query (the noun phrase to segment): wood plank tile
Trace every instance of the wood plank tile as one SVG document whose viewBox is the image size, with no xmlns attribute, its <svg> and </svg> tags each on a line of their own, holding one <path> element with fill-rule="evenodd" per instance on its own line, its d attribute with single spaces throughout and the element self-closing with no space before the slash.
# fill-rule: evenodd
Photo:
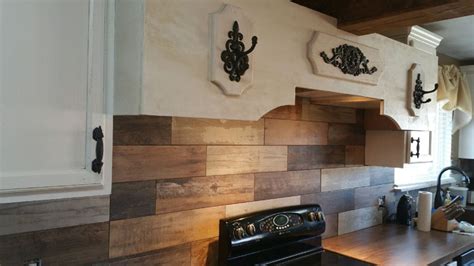
<svg viewBox="0 0 474 266">
<path fill-rule="evenodd" d="M 339 213 L 338 218 L 338 234 L 340 235 L 359 230 L 378 225 L 382 223 L 382 212 L 378 210 L 378 207 L 366 207 L 368 208 L 363 208 L 349 211 L 341 213 Z"/>
<path fill-rule="evenodd" d="M 370 167 L 348 167 L 346 168 L 322 169 L 321 176 L 321 191 L 333 191 L 337 190 L 354 188 L 358 187 L 369 186 L 370 184 Z"/>
<path fill-rule="evenodd" d="M 263 116 L 265 118 L 281 119 L 290 120 L 301 120 L 302 112 L 302 106 L 301 102 L 302 102 L 300 98 L 297 98 L 296 101 L 295 105 L 290 105 L 278 107 L 279 108 L 274 109 Z"/>
<path fill-rule="evenodd" d="M 335 236 L 339 235 L 338 234 L 338 214 L 325 214 L 326 229 L 325 230 L 324 234 L 322 235 L 323 239 Z"/>
<path fill-rule="evenodd" d="M 360 126 L 364 127 L 364 129 L 367 129 L 364 126 L 365 120 L 365 114 L 364 110 L 360 109 L 356 109 L 356 124 L 358 124 Z"/>
<path fill-rule="evenodd" d="M 35 231 L 94 223 L 104 222 L 109 220 L 109 196 L 101 196 L 99 197 L 91 197 L 68 199 L 29 202 L 0 204 L 0 235 L 14 234 L 18 233 Z"/>
<path fill-rule="evenodd" d="M 400 130 L 399 126 L 390 118 L 386 116 L 382 115 L 380 115 L 380 111 L 377 109 L 369 109 L 364 111 L 364 128 L 367 130 Z"/>
<path fill-rule="evenodd" d="M 152 181 L 127 182 L 125 183 L 114 183 L 112 186 L 112 193 L 110 199 L 110 219 L 115 220 L 139 217 L 142 216 L 153 215 L 155 214 L 156 192 L 156 183 L 153 179 Z"/>
<path fill-rule="evenodd" d="M 114 221 L 110 222 L 110 241 L 109 256 L 112 258 L 136 254 L 191 242 L 218 236 L 218 224 L 220 219 L 224 217 L 225 213 L 225 207 L 221 206 L 164 214 Z"/>
<path fill-rule="evenodd" d="M 191 254 L 191 266 L 218 266 L 218 238 L 212 238 L 204 240 L 197 241 L 192 243 Z"/>
<path fill-rule="evenodd" d="M 260 172 L 283 171 L 287 170 L 287 146 L 207 146 L 207 175 L 217 175 L 234 174 Z"/>
<path fill-rule="evenodd" d="M 114 116 L 113 141 L 114 145 L 163 145 L 170 144 L 171 140 L 171 117 L 131 115 L 132 116 Z"/>
<path fill-rule="evenodd" d="M 315 121 L 337 123 L 350 123 L 352 124 L 357 122 L 356 109 L 350 108 L 318 105 L 306 103 L 308 104 L 303 104 L 302 109 L 302 120 Z"/>
<path fill-rule="evenodd" d="M 319 192 L 320 190 L 320 170 L 304 170 L 302 171 L 276 172 L 270 173 L 259 173 L 255 174 L 255 200 L 259 200 L 284 197 Z"/>
<path fill-rule="evenodd" d="M 254 174 L 242 174 L 240 175 L 212 176 L 175 179 L 158 180 L 156 187 L 157 196 L 156 203 L 156 213 L 176 212 L 176 211 L 223 205 L 249 201 L 254 199 Z"/>
<path fill-rule="evenodd" d="M 108 259 L 108 240 L 109 224 L 107 222 L 63 228 L 10 235 L 0 237 L 0 265 L 23 265 L 24 262 L 35 258 L 41 258 L 44 265 L 82 265 L 104 260 Z"/>
<path fill-rule="evenodd" d="M 301 197 L 301 204 L 319 204 L 323 210 L 324 214 L 330 214 L 348 211 L 354 209 L 354 189 L 349 189 L 345 190 L 341 190 L 303 195 Z"/>
<path fill-rule="evenodd" d="M 373 185 L 387 184 L 394 183 L 394 174 L 395 172 L 394 168 L 384 167 L 370 167 L 370 180 L 371 180 L 370 184 Z"/>
<path fill-rule="evenodd" d="M 264 139 L 264 120 L 254 121 L 221 120 L 213 119 L 180 118 L 174 117 L 172 123 L 172 144 L 204 144 L 251 145 L 263 145 Z"/>
<path fill-rule="evenodd" d="M 365 145 L 365 131 L 362 125 L 358 125 L 336 124 L 329 124 L 328 143 L 334 145 Z"/>
<path fill-rule="evenodd" d="M 365 146 L 356 146 L 350 145 L 345 147 L 345 160 L 346 166 L 350 166 L 363 165 L 365 164 Z"/>
<path fill-rule="evenodd" d="M 354 198 L 355 202 L 355 209 L 367 207 L 378 206 L 378 198 L 382 196 L 386 196 L 386 201 L 395 201 L 395 197 L 393 191 L 392 193 L 393 188 L 393 184 L 382 184 L 384 185 L 379 185 L 366 187 L 356 188 L 354 193 L 356 194 Z"/>
<path fill-rule="evenodd" d="M 300 205 L 301 200 L 301 196 L 294 196 L 290 197 L 280 198 L 275 199 L 256 201 L 236 204 L 228 205 L 226 207 L 226 217 L 230 217 L 259 211 L 263 210 L 276 208 L 290 206 Z"/>
<path fill-rule="evenodd" d="M 339 167 L 344 165 L 345 157 L 345 146 L 325 145 L 323 146 L 288 146 L 288 170 L 300 170 L 322 168 Z"/>
<path fill-rule="evenodd" d="M 108 265 L 113 266 L 125 266 L 158 265 L 162 266 L 189 265 L 191 264 L 191 246 L 192 245 L 188 244 L 181 245 L 172 247 L 159 250 L 150 254 L 148 254 L 136 257 L 113 260 L 106 264 Z"/>
<path fill-rule="evenodd" d="M 206 147 L 202 146 L 115 146 L 113 150 L 113 182 L 119 182 L 134 181 L 195 176 L 201 176 L 205 175 Z"/>
<path fill-rule="evenodd" d="M 265 119 L 265 145 L 323 145 L 327 144 L 327 139 L 328 127 L 327 123 L 316 122 L 300 121 L 269 119 Z"/>
</svg>

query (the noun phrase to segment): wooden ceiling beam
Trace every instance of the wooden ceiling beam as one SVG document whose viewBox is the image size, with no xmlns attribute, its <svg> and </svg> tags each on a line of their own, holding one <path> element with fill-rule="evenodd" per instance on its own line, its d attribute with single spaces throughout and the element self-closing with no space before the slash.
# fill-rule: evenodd
<svg viewBox="0 0 474 266">
<path fill-rule="evenodd" d="M 291 0 L 296 3 L 337 18 L 338 20 L 338 28 L 359 35 L 380 32 L 385 32 L 391 29 L 423 24 L 437 21 L 465 16 L 474 15 L 474 0 L 369 0 Z"/>
</svg>

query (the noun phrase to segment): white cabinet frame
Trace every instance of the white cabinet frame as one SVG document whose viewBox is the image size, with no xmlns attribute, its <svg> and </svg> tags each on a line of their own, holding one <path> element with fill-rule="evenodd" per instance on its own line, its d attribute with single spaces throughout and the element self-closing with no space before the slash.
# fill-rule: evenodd
<svg viewBox="0 0 474 266">
<path fill-rule="evenodd" d="M 59 170 L 54 171 L 8 172 L 0 172 L 0 203 L 79 197 L 111 194 L 112 151 L 113 109 L 114 65 L 114 24 L 115 4 L 114 0 L 89 0 L 89 10 L 87 86 L 87 97 L 85 165 L 83 169 Z M 104 134 L 104 140 L 103 166 L 100 175 L 91 171 L 91 163 L 95 158 L 95 147 L 96 143 L 92 138 L 92 130 L 100 125 Z"/>
</svg>

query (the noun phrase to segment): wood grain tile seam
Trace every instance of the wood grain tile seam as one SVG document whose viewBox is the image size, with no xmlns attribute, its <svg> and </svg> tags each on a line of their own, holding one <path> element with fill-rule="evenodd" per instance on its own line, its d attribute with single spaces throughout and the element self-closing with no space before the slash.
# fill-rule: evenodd
<svg viewBox="0 0 474 266">
<path fill-rule="evenodd" d="M 110 260 L 111 259 L 110 254 L 110 247 L 111 241 L 110 243 L 111 237 L 111 222 L 110 220 L 107 222 L 108 226 L 108 230 L 107 247 L 107 258 Z M 110 218 L 110 214 L 109 212 L 109 216 Z M 110 208 L 109 211 L 110 213 Z M 109 198 L 110 200 L 110 197 Z"/>
<path fill-rule="evenodd" d="M 327 129 L 326 135 L 326 139 L 327 137 L 326 141 L 326 145 L 329 145 L 329 139 L 330 123 L 327 123 L 327 127 L 326 131 Z M 346 159 L 344 154 L 344 166 L 346 163 Z M 345 147 L 344 148 L 345 150 Z"/>
<path fill-rule="evenodd" d="M 208 176 L 207 173 L 208 173 L 207 169 L 208 159 L 208 145 L 205 145 L 205 149 L 204 164 L 204 176 Z"/>
</svg>

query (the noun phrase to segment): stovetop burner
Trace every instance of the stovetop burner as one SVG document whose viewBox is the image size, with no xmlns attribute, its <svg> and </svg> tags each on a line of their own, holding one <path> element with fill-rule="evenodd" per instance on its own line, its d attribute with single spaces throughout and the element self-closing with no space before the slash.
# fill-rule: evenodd
<svg viewBox="0 0 474 266">
<path fill-rule="evenodd" d="M 264 211 L 226 219 L 220 220 L 219 249 L 219 265 L 236 265 L 240 266 L 251 265 L 344 265 L 371 265 L 371 264 L 332 252 L 323 250 L 321 243 L 321 235 L 325 230 L 325 218 L 320 206 L 315 204 L 288 207 Z"/>
</svg>

